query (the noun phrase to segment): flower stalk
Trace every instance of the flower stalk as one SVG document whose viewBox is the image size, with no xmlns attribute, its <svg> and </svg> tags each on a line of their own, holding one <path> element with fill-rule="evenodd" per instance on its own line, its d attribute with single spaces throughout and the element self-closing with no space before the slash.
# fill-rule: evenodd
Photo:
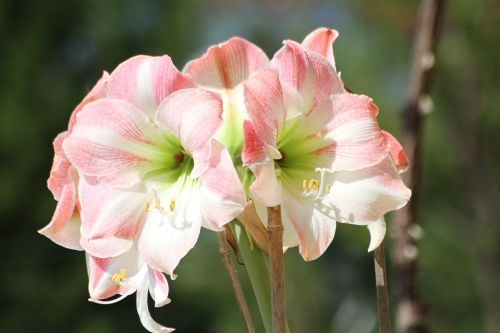
<svg viewBox="0 0 500 333">
<path fill-rule="evenodd" d="M 235 268 L 231 256 L 231 250 L 226 238 L 226 234 L 224 230 L 217 233 L 218 238 L 219 250 L 221 258 L 227 271 L 234 294 L 239 308 L 244 320 L 247 333 L 255 333 L 255 328 L 252 319 L 250 311 L 244 294 Z"/>
<path fill-rule="evenodd" d="M 281 219 L 281 210 L 280 206 L 268 207 L 268 225 L 267 227 L 269 239 L 269 257 L 271 289 L 272 315 L 272 319 L 273 333 L 286 333 L 285 301 L 284 278 L 283 251 L 283 230 L 284 230 Z"/>
<path fill-rule="evenodd" d="M 390 316 L 389 307 L 388 290 L 387 281 L 386 266 L 384 248 L 383 242 L 379 247 L 374 250 L 374 256 L 375 276 L 377 295 L 378 314 L 379 322 L 379 333 L 390 333 Z"/>
</svg>

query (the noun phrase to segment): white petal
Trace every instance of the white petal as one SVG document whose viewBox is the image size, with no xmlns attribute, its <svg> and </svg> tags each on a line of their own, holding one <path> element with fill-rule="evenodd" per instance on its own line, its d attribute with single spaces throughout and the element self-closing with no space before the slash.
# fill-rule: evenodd
<svg viewBox="0 0 500 333">
<path fill-rule="evenodd" d="M 175 330 L 172 328 L 168 328 L 161 325 L 154 320 L 149 312 L 148 305 L 148 279 L 144 279 L 143 284 L 138 288 L 137 293 L 136 305 L 138 314 L 141 322 L 145 329 L 152 333 L 167 332 L 172 332 Z"/>
<path fill-rule="evenodd" d="M 384 219 L 382 216 L 382 218 L 372 223 L 368 223 L 367 227 L 370 233 L 370 244 L 368 250 L 369 253 L 379 247 L 382 243 L 384 239 L 386 232 L 386 224 Z"/>
</svg>

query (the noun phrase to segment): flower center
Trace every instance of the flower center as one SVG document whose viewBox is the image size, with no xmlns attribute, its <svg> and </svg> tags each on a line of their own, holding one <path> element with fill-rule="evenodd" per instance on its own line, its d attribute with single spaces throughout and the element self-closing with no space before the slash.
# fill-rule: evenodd
<svg viewBox="0 0 500 333">
<path fill-rule="evenodd" d="M 112 281 L 116 283 L 117 284 L 123 283 L 125 281 L 126 277 L 126 271 L 124 268 L 120 268 L 120 269 L 119 273 L 114 274 L 112 277 Z"/>
</svg>

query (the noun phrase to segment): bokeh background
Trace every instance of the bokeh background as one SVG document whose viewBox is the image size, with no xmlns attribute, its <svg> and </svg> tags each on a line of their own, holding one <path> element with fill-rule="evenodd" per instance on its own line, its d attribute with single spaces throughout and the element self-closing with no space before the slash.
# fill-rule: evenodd
<svg viewBox="0 0 500 333">
<path fill-rule="evenodd" d="M 341 34 L 335 46 L 337 67 L 351 90 L 371 96 L 380 108 L 380 124 L 398 136 L 410 64 L 414 29 L 419 1 L 347 1 L 291 1 L 185 0 L 181 1 L 83 0 L 67 1 L 1 0 L 0 9 L 0 332 L 142 332 L 133 296 L 115 305 L 103 306 L 88 302 L 86 269 L 83 254 L 60 248 L 35 232 L 50 221 L 55 202 L 45 185 L 53 155 L 51 143 L 54 137 L 66 128 L 69 114 L 104 70 L 111 71 L 122 61 L 136 54 L 169 54 L 180 69 L 188 59 L 199 56 L 210 45 L 238 35 L 257 43 L 271 56 L 286 38 L 300 41 L 317 26 L 335 27 Z M 442 37 L 438 48 L 436 77 L 433 91 L 434 111 L 426 117 L 423 150 L 423 180 L 419 214 L 424 233 L 420 244 L 419 292 L 427 307 L 430 326 L 437 333 L 500 332 L 500 155 L 500 1 L 453 0 L 447 4 Z M 318 261 L 304 263 L 294 248 L 286 254 L 288 316 L 293 332 L 363 333 L 376 331 L 376 308 L 372 256 L 366 252 L 369 236 L 364 228 L 340 224 L 334 242 Z M 243 332 L 243 325 L 218 255 L 216 235 L 203 231 L 198 245 L 183 261 L 178 270 L 179 278 L 171 283 L 171 305 L 151 311 L 157 321 L 177 328 L 179 332 Z M 254 315 L 258 319 L 254 299 L 247 293 Z M 243 284 L 249 285 L 243 273 Z M 388 236 L 389 257 L 391 241 Z"/>
</svg>

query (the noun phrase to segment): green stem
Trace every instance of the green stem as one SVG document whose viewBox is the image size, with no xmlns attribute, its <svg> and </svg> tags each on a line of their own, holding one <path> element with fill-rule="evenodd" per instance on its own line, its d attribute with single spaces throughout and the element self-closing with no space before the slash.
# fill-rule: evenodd
<svg viewBox="0 0 500 333">
<path fill-rule="evenodd" d="M 272 333 L 271 301 L 271 294 L 269 277 L 268 260 L 266 254 L 261 251 L 257 246 L 252 246 L 245 230 L 239 223 L 231 223 L 231 227 L 238 243 L 238 248 L 244 262 L 256 299 L 266 333 Z"/>
</svg>

